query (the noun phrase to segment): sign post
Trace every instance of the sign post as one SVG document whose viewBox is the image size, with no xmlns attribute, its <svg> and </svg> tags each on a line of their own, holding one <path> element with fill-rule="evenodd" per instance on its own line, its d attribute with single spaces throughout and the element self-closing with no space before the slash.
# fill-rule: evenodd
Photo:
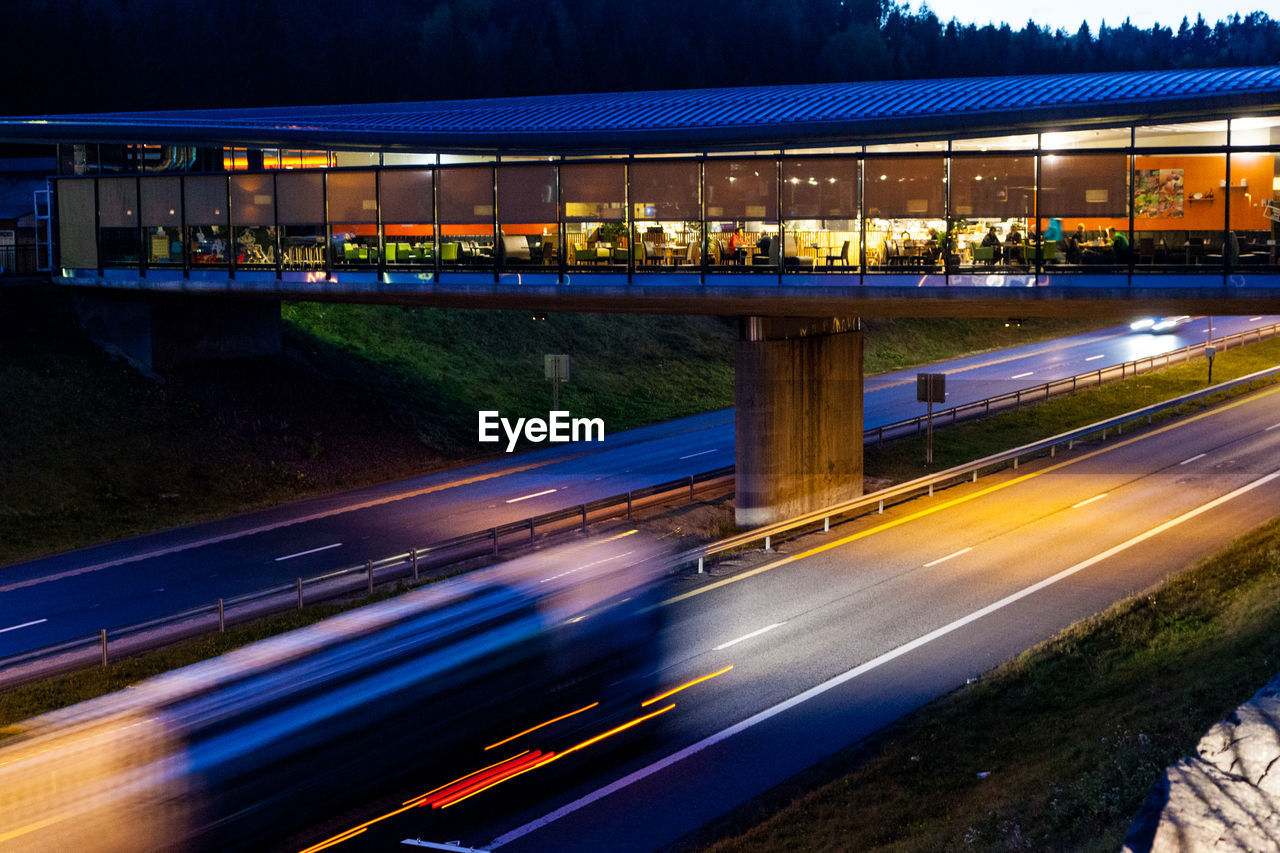
<svg viewBox="0 0 1280 853">
<path fill-rule="evenodd" d="M 926 464 L 933 464 L 933 437 L 932 416 L 934 403 L 944 403 L 946 398 L 945 385 L 945 374 L 939 373 L 918 373 L 917 378 L 917 401 L 927 403 L 927 415 Z"/>
<path fill-rule="evenodd" d="M 1205 353 L 1208 363 L 1208 370 L 1207 385 L 1212 386 L 1212 377 L 1213 361 L 1216 354 L 1216 348 L 1212 346 L 1207 346 L 1205 349 Z"/>
<path fill-rule="evenodd" d="M 544 358 L 544 370 L 545 378 L 551 381 L 553 386 L 553 398 L 552 411 L 560 410 L 558 399 L 560 382 L 569 380 L 569 356 L 565 354 L 546 354 Z"/>
</svg>

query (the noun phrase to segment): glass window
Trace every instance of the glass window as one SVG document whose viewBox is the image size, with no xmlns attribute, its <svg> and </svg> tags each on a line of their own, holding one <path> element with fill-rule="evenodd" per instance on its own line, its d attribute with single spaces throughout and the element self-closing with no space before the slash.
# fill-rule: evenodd
<svg viewBox="0 0 1280 853">
<path fill-rule="evenodd" d="M 632 217 L 634 221 L 633 249 L 637 268 L 648 272 L 693 271 L 700 269 L 702 248 L 701 211 L 699 196 L 699 165 L 695 160 L 664 160 L 635 160 L 630 167 Z"/>
<path fill-rule="evenodd" d="M 1041 134 L 1041 148 L 1047 150 L 1059 150 L 1084 148 L 1129 147 L 1131 140 L 1131 129 L 1127 127 L 1051 132 Z"/>
<path fill-rule="evenodd" d="M 437 198 L 440 232 L 440 263 L 444 268 L 464 269 L 493 266 L 494 171 L 490 166 L 461 166 L 439 170 Z"/>
<path fill-rule="evenodd" d="M 1224 155 L 1139 155 L 1134 158 L 1133 197 L 1134 233 L 1132 252 L 1136 271 L 1156 271 L 1170 267 L 1215 267 L 1221 272 L 1221 251 L 1225 221 L 1225 204 L 1220 186 L 1225 179 L 1226 159 Z M 1122 230 L 1128 226 L 1122 223 L 1117 228 Z"/>
<path fill-rule="evenodd" d="M 866 150 L 868 154 L 881 153 L 936 153 L 945 152 L 947 148 L 947 143 L 943 141 L 930 141 L 926 142 L 912 142 L 872 145 L 867 146 Z"/>
<path fill-rule="evenodd" d="M 193 176 L 184 179 L 184 204 L 187 233 L 187 243 L 193 266 L 228 264 L 229 259 L 230 234 L 228 226 L 228 186 L 226 177 L 216 176 Z"/>
<path fill-rule="evenodd" d="M 1037 147 L 1038 139 L 1036 134 L 1023 134 L 1018 135 L 964 139 L 956 139 L 952 141 L 952 151 L 977 151 L 977 152 L 1008 150 L 1033 150 Z"/>
<path fill-rule="evenodd" d="M 230 200 L 232 215 L 234 256 L 237 266 L 254 267 L 275 267 L 277 255 L 277 235 L 275 221 L 275 201 L 274 178 L 271 174 L 237 174 L 230 177 Z"/>
<path fill-rule="evenodd" d="M 388 264 L 421 266 L 434 264 L 433 169 L 404 169 L 381 172 L 379 176 L 386 260 Z"/>
<path fill-rule="evenodd" d="M 380 153 L 375 151 L 371 152 L 365 151 L 336 151 L 332 154 L 334 167 L 349 167 L 378 166 L 382 164 Z"/>
<path fill-rule="evenodd" d="M 1232 147 L 1269 145 L 1274 146 L 1280 146 L 1280 117 L 1273 116 L 1269 117 L 1249 117 L 1230 120 L 1230 129 L 1231 143 Z"/>
<path fill-rule="evenodd" d="M 98 265 L 96 237 L 94 230 L 94 180 L 60 180 L 56 185 L 58 212 L 60 266 L 69 269 L 95 269 Z"/>
<path fill-rule="evenodd" d="M 1280 272 L 1277 249 L 1280 240 L 1280 154 L 1269 153 L 1235 153 L 1230 156 L 1230 188 L 1220 187 L 1218 192 L 1228 195 L 1230 207 L 1230 230 L 1227 234 L 1226 256 L 1233 269 L 1272 272 Z"/>
<path fill-rule="evenodd" d="M 280 229 L 280 241 L 283 266 L 288 269 L 319 269 L 325 266 L 324 200 L 323 173 L 286 173 L 276 175 L 277 216 Z"/>
<path fill-rule="evenodd" d="M 388 166 L 406 166 L 425 165 L 434 166 L 437 162 L 437 155 L 433 153 L 401 152 L 383 152 L 383 165 Z"/>
<path fill-rule="evenodd" d="M 138 171 L 138 146 L 102 144 L 98 146 L 90 146 L 98 149 L 101 173 L 112 174 L 134 173 Z"/>
<path fill-rule="evenodd" d="M 1092 271 L 1108 271 L 1100 268 L 1127 265 L 1126 249 L 1116 252 L 1109 228 L 1124 234 L 1128 243 L 1128 156 L 1123 154 L 1051 154 L 1041 157 L 1040 209 L 1040 231 L 1046 236 L 1045 265 L 1066 269 L 1087 267 Z M 1047 245 L 1050 240 L 1058 244 L 1051 254 Z"/>
<path fill-rule="evenodd" d="M 785 253 L 789 264 L 799 265 L 800 257 L 792 236 L 784 248 L 778 239 L 777 168 L 775 161 L 760 159 L 708 160 L 704 166 L 705 204 L 708 234 L 707 242 L 708 262 L 724 270 L 735 271 L 748 267 L 755 271 L 776 270 Z"/>
<path fill-rule="evenodd" d="M 496 245 L 499 263 L 504 267 L 558 266 L 558 226 L 557 175 L 555 165 L 548 163 L 522 165 L 500 165 L 497 170 L 497 188 L 499 239 Z"/>
<path fill-rule="evenodd" d="M 183 265 L 183 244 L 181 230 L 181 179 L 177 177 L 148 177 L 140 180 L 141 200 L 141 223 L 144 234 L 144 248 L 147 263 L 152 266 Z"/>
<path fill-rule="evenodd" d="M 937 235 L 945 233 L 946 225 L 944 217 L 946 162 L 942 156 L 919 157 L 868 157 L 864 162 L 863 202 L 866 213 L 866 262 L 869 271 L 940 271 L 943 258 L 943 239 Z"/>
<path fill-rule="evenodd" d="M 807 260 L 789 265 L 787 269 L 857 271 L 859 267 L 860 225 L 858 210 L 858 159 L 851 157 L 822 157 L 801 159 L 787 158 L 782 161 L 782 191 L 785 234 L 791 237 L 796 247 L 795 257 Z"/>
<path fill-rule="evenodd" d="M 644 264 L 644 246 L 629 235 L 625 221 L 626 176 L 624 164 L 616 162 L 564 164 L 561 168 L 561 190 L 566 226 L 566 242 L 572 245 L 574 265 L 596 267 L 627 263 L 629 255 L 634 253 L 637 265 Z"/>
<path fill-rule="evenodd" d="M 330 228 L 331 257 L 335 266 L 376 266 L 379 259 L 377 173 L 370 171 L 344 171 L 327 173 L 327 199 Z"/>
<path fill-rule="evenodd" d="M 136 265 L 140 263 L 140 253 L 138 225 L 139 221 L 137 194 L 137 181 L 133 178 L 105 178 L 98 181 L 99 223 L 103 266 Z"/>
<path fill-rule="evenodd" d="M 1139 147 L 1225 146 L 1227 142 L 1227 120 L 1142 126 L 1135 127 L 1135 144 Z"/>
<path fill-rule="evenodd" d="M 1035 161 L 1033 156 L 979 155 L 956 155 L 951 159 L 950 190 L 952 227 L 947 258 L 953 267 L 973 266 L 977 271 L 998 266 L 1022 268 L 1034 263 L 1035 235 L 1031 228 L 1034 221 L 1035 186 Z"/>
</svg>

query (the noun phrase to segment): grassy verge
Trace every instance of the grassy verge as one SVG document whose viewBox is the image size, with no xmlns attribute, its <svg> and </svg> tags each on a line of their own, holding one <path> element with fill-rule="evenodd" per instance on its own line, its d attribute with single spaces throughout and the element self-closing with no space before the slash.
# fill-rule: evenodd
<svg viewBox="0 0 1280 853">
<path fill-rule="evenodd" d="M 732 349 L 737 322 L 715 317 L 646 317 L 553 314 L 538 322 L 521 312 L 459 311 L 303 303 L 285 305 L 284 355 L 187 367 L 161 382 L 146 378 L 72 334 L 65 307 L 14 290 L 0 291 L 0 497 L 0 566 L 60 551 L 336 491 L 400 479 L 493 454 L 492 446 L 476 443 L 475 412 L 485 407 L 522 417 L 549 409 L 550 390 L 541 373 L 544 353 L 565 352 L 572 356 L 572 379 L 562 390 L 562 403 L 576 414 L 603 417 L 609 432 L 732 405 Z M 998 321 L 897 321 L 868 323 L 867 369 L 887 370 L 917 362 L 1064 334 L 1093 324 L 1043 321 L 1008 330 Z"/>
<path fill-rule="evenodd" d="M 925 446 L 923 437 L 903 438 L 879 448 L 867 447 L 863 464 L 868 477 L 878 482 L 901 482 L 942 470 L 1184 394 L 1206 387 L 1207 363 L 1202 358 L 1099 387 L 1086 388 L 1075 393 L 1028 405 L 1020 409 L 934 431 L 934 464 L 924 465 Z M 1219 353 L 1214 362 L 1214 383 L 1223 382 L 1280 364 L 1280 337 Z"/>
<path fill-rule="evenodd" d="M 911 714 L 868 741 L 781 787 L 720 827 L 717 841 L 698 848 L 718 853 L 788 850 L 929 851 L 994 850 L 1115 851 L 1151 785 L 1165 766 L 1190 753 L 1205 730 L 1264 684 L 1280 666 L 1280 521 L 1275 521 L 1233 543 L 1228 549 L 1148 593 L 1120 603 L 1031 650 L 980 681 Z"/>
</svg>

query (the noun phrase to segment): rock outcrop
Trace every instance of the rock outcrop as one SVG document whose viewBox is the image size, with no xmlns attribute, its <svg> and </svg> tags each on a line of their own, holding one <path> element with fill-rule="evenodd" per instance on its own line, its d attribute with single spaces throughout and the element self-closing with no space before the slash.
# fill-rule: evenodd
<svg viewBox="0 0 1280 853">
<path fill-rule="evenodd" d="M 1280 851 L 1280 675 L 1225 720 L 1214 725 L 1198 743 L 1196 754 L 1166 769 L 1133 823 L 1123 849 L 1124 853 L 1175 853 Z"/>
</svg>

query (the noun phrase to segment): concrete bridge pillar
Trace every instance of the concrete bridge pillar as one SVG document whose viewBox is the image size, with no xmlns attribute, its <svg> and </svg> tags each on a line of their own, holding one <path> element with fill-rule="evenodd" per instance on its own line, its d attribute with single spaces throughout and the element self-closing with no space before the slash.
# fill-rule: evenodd
<svg viewBox="0 0 1280 853">
<path fill-rule="evenodd" d="M 766 524 L 861 495 L 863 465 L 862 332 L 858 318 L 813 319 L 742 317 L 735 356 L 736 523 L 748 527 Z"/>
<path fill-rule="evenodd" d="M 163 373 L 176 366 L 187 362 L 236 357 L 278 354 L 281 350 L 281 321 L 279 300 L 236 296 L 168 294 L 160 293 L 135 294 L 79 290 L 73 297 L 73 312 L 80 331 L 107 350 L 123 356 L 145 371 Z"/>
</svg>

